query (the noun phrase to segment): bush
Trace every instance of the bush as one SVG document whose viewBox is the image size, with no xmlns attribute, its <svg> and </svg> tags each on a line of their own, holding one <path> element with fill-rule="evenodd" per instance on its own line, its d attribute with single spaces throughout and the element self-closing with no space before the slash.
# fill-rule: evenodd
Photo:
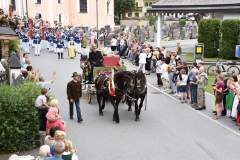
<svg viewBox="0 0 240 160">
<path fill-rule="evenodd" d="M 201 20 L 199 24 L 198 38 L 198 42 L 200 43 L 204 43 L 204 47 L 205 57 L 209 58 L 213 58 L 218 56 L 219 43 L 220 39 L 220 21 L 215 19 L 210 19 L 206 20 Z"/>
<path fill-rule="evenodd" d="M 235 51 L 236 45 L 237 45 L 239 41 L 240 29 L 240 20 L 224 20 L 222 23 L 221 27 L 222 39 L 221 37 L 220 51 L 221 57 L 225 58 L 226 59 L 234 59 L 235 57 Z"/>
<path fill-rule="evenodd" d="M 13 52 L 19 52 L 19 47 L 20 43 L 19 40 L 15 39 L 17 40 L 9 40 L 9 54 L 11 54 Z"/>
<path fill-rule="evenodd" d="M 0 87 L 0 140 L 0 153 L 6 153 L 18 151 L 22 151 L 32 149 L 39 145 L 39 141 L 38 126 L 39 128 L 38 114 L 36 108 L 34 107 L 34 103 L 37 96 L 40 95 L 40 88 L 34 84 L 30 83 L 25 83 L 17 87 L 2 85 Z"/>
</svg>

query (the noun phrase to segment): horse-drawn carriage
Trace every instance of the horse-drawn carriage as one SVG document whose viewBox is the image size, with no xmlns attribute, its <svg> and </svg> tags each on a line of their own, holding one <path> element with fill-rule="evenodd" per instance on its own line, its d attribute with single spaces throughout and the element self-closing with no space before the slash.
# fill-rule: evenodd
<svg viewBox="0 0 240 160">
<path fill-rule="evenodd" d="M 118 56 L 105 56 L 103 62 L 103 67 L 94 67 L 93 76 L 94 82 L 88 82 L 90 73 L 86 73 L 92 70 L 91 69 L 88 61 L 85 62 L 86 64 L 83 70 L 83 89 L 86 89 L 87 96 L 88 102 L 90 105 L 93 95 L 96 95 L 97 100 L 99 108 L 99 115 L 103 117 L 103 111 L 105 107 L 105 100 L 109 99 L 114 108 L 113 121 L 119 124 L 120 120 L 118 110 L 119 103 L 124 100 L 124 101 L 128 106 L 128 111 L 132 111 L 131 106 L 134 105 L 135 111 L 135 117 L 136 115 L 135 121 L 139 121 L 139 118 L 143 104 L 145 99 L 145 110 L 147 102 L 145 98 L 147 94 L 147 87 L 146 78 L 144 73 L 140 71 L 126 71 L 125 66 L 121 64 L 120 57 Z"/>
<path fill-rule="evenodd" d="M 87 99 L 87 100 L 90 105 L 92 101 L 92 97 L 96 94 L 95 81 L 99 74 L 105 74 L 111 77 L 113 76 L 113 72 L 116 71 L 122 71 L 126 70 L 126 68 L 122 63 L 119 56 L 115 55 L 110 55 L 112 56 L 104 56 L 103 59 L 103 66 L 95 67 L 94 66 L 93 73 L 93 81 L 88 80 L 90 79 L 89 76 L 91 76 L 90 70 L 91 70 L 89 62 L 86 60 L 84 60 L 81 66 L 82 66 L 83 72 L 83 79 L 82 83 L 83 87 L 81 88 L 86 91 Z"/>
</svg>

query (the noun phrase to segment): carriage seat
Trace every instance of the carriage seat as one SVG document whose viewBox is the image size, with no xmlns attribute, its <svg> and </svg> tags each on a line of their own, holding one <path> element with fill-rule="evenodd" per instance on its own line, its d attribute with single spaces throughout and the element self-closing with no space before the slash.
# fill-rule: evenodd
<svg viewBox="0 0 240 160">
<path fill-rule="evenodd" d="M 104 67 L 120 67 L 121 66 L 120 61 L 120 56 L 118 55 L 113 55 L 109 56 L 104 56 L 103 59 L 103 63 Z"/>
</svg>

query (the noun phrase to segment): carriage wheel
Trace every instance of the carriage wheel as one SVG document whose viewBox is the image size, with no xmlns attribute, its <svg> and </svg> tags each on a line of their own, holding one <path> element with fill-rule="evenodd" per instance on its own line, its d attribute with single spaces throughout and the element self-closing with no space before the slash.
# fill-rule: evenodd
<svg viewBox="0 0 240 160">
<path fill-rule="evenodd" d="M 87 96 L 88 100 L 88 104 L 91 104 L 92 97 L 91 93 L 88 93 L 88 98 Z"/>
<path fill-rule="evenodd" d="M 240 73 L 240 69 L 236 66 L 232 66 L 228 68 L 227 71 L 228 75 L 239 75 Z"/>
</svg>

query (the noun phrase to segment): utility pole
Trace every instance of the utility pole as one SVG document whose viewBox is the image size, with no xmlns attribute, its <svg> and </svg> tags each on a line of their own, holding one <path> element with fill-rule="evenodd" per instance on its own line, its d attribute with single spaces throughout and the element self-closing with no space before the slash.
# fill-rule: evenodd
<svg viewBox="0 0 240 160">
<path fill-rule="evenodd" d="M 22 11 L 22 18 L 24 18 L 24 1 L 23 0 L 21 1 L 22 5 L 21 4 Z"/>
<path fill-rule="evenodd" d="M 28 0 L 25 0 L 26 4 L 26 16 L 28 20 Z"/>
<path fill-rule="evenodd" d="M 99 27 L 99 23 L 98 25 L 99 21 L 98 17 L 99 19 L 98 14 L 98 0 L 96 0 L 96 23 L 97 37 L 97 46 L 98 48 L 98 44 L 99 32 L 98 34 Z"/>
</svg>

